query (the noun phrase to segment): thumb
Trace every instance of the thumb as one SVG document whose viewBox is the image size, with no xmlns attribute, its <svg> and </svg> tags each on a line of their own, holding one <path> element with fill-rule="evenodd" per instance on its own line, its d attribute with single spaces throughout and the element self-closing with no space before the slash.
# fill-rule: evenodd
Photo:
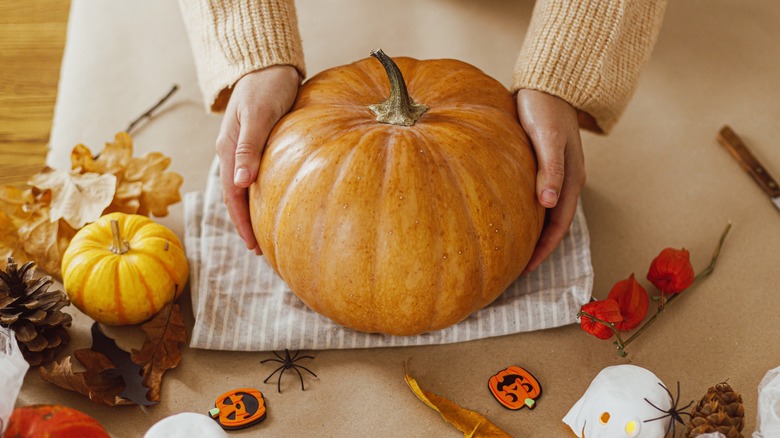
<svg viewBox="0 0 780 438">
<path fill-rule="evenodd" d="M 536 184 L 537 198 L 542 206 L 548 208 L 552 208 L 556 206 L 561 193 L 565 172 L 564 162 L 565 158 L 565 141 L 559 142 L 554 140 L 538 139 L 532 138 L 538 161 L 538 170 Z"/>
<path fill-rule="evenodd" d="M 234 180 L 234 186 L 243 188 L 247 187 L 257 179 L 261 159 L 267 138 L 274 123 L 265 123 L 262 118 L 245 114 L 239 121 L 239 134 L 235 151 Z"/>
</svg>

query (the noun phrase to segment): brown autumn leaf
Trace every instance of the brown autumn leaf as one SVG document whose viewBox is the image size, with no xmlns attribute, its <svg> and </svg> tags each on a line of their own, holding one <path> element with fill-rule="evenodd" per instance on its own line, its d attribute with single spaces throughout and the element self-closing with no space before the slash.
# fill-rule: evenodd
<svg viewBox="0 0 780 438">
<path fill-rule="evenodd" d="M 125 132 L 120 132 L 115 135 L 114 143 L 107 142 L 105 146 L 96 159 L 92 155 L 91 151 L 87 147 L 82 144 L 77 145 L 73 150 L 71 154 L 71 162 L 73 170 L 77 170 L 81 173 L 108 173 L 118 175 L 124 171 L 132 159 L 133 148 L 131 136 Z"/>
<path fill-rule="evenodd" d="M 36 261 L 39 268 L 52 275 L 59 277 L 63 251 L 62 253 L 58 240 L 59 221 L 52 222 L 50 218 L 50 208 L 47 206 L 41 206 L 17 230 L 17 236 L 22 245 L 22 249 L 32 260 Z"/>
<path fill-rule="evenodd" d="M 104 214 L 115 212 L 120 212 L 128 214 L 137 214 L 140 206 L 140 199 L 143 193 L 143 183 L 140 181 L 131 182 L 123 179 L 118 181 L 116 193 L 113 201 L 104 212 Z"/>
<path fill-rule="evenodd" d="M 32 206 L 36 203 L 31 189 L 23 190 L 10 186 L 0 186 L 0 268 L 5 269 L 6 264 L 9 257 L 13 257 L 19 264 L 33 259 L 23 250 L 24 243 L 20 238 L 18 230 L 32 215 Z"/>
<path fill-rule="evenodd" d="M 158 217 L 168 216 L 168 206 L 181 200 L 179 190 L 183 182 L 182 176 L 174 172 L 164 172 L 171 165 L 171 159 L 160 153 L 154 152 L 132 159 L 126 170 L 124 176 L 127 181 L 142 181 L 142 193 L 138 213 L 146 215 L 152 214 Z"/>
<path fill-rule="evenodd" d="M 18 263 L 22 264 L 31 259 L 23 250 L 23 244 L 19 241 L 17 227 L 11 217 L 4 212 L 0 210 L 0 269 L 6 269 L 7 259 L 12 256 Z"/>
<path fill-rule="evenodd" d="M 40 172 L 33 176 L 28 183 L 32 186 L 42 191 L 51 190 L 51 204 L 50 219 L 53 223 L 60 219 L 64 219 L 73 229 L 80 229 L 85 225 L 99 219 L 103 212 L 112 202 L 116 189 L 116 176 L 112 174 L 87 173 L 81 174 L 63 170 L 45 168 Z"/>
<path fill-rule="evenodd" d="M 144 366 L 144 385 L 150 388 L 146 399 L 159 402 L 163 375 L 167 370 L 175 368 L 181 362 L 181 352 L 179 344 L 186 342 L 186 330 L 180 306 L 170 302 L 152 319 L 140 326 L 147 336 L 141 350 L 132 349 L 132 360 L 137 364 Z"/>
<path fill-rule="evenodd" d="M 71 356 L 66 357 L 60 362 L 54 362 L 49 366 L 43 366 L 39 368 L 41 378 L 62 388 L 80 393 L 96 403 L 109 406 L 130 405 L 134 403 L 119 396 L 124 388 L 124 383 L 121 377 L 110 371 L 116 368 L 106 356 L 90 349 L 82 349 L 74 352 L 75 357 L 85 366 L 86 371 L 73 373 Z"/>
<path fill-rule="evenodd" d="M 34 203 L 35 200 L 31 190 L 24 190 L 11 186 L 0 186 L 0 212 L 4 212 L 10 217 L 16 218 L 18 221 L 22 221 L 29 215 L 27 206 Z"/>
<path fill-rule="evenodd" d="M 122 352 L 113 341 L 103 335 L 98 339 L 99 330 L 96 324 L 92 328 L 93 348 L 76 350 L 73 354 L 86 369 L 82 372 L 73 372 L 70 355 L 59 362 L 53 362 L 50 366 L 40 368 L 40 374 L 43 379 L 63 388 L 85 395 L 93 402 L 110 406 L 138 404 L 122 395 L 138 391 L 132 388 L 143 389 L 137 381 L 133 381 L 129 392 L 121 372 L 108 356 Z M 180 344 L 186 341 L 186 331 L 180 305 L 169 303 L 152 319 L 141 326 L 146 335 L 141 351 L 133 349 L 130 357 L 133 363 L 143 368 L 143 386 L 149 388 L 145 398 L 151 402 L 159 402 L 163 375 L 169 369 L 175 368 L 181 361 Z M 94 349 L 105 349 L 105 354 Z M 111 348 L 105 347 L 112 344 Z"/>
<path fill-rule="evenodd" d="M 171 159 L 163 154 L 156 152 L 149 153 L 141 157 L 133 157 L 133 145 L 131 136 L 124 131 L 116 134 L 114 143 L 106 143 L 104 150 L 99 153 L 97 158 L 93 158 L 90 150 L 83 145 L 78 145 L 72 150 L 71 161 L 73 170 L 83 173 L 87 172 L 110 173 L 117 177 L 114 199 L 103 213 L 120 212 L 132 214 L 153 215 L 159 217 L 167 216 L 169 205 L 179 202 L 181 198 L 179 191 L 184 179 L 178 173 L 165 170 L 171 165 Z"/>
</svg>

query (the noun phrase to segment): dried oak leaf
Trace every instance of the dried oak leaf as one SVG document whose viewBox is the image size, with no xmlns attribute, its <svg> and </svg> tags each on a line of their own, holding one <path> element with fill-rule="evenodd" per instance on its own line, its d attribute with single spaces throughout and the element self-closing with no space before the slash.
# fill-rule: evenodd
<svg viewBox="0 0 780 438">
<path fill-rule="evenodd" d="M 42 191 L 51 190 L 51 204 L 50 219 L 53 223 L 60 219 L 64 219 L 72 228 L 79 229 L 88 223 L 96 221 L 111 203 L 116 191 L 116 176 L 112 174 L 87 173 L 83 174 L 75 173 L 64 170 L 55 170 L 47 167 L 32 177 L 28 184 Z"/>
<path fill-rule="evenodd" d="M 117 177 L 114 198 L 104 213 L 119 212 L 132 214 L 153 215 L 160 217 L 168 215 L 168 206 L 181 200 L 179 190 L 183 181 L 180 174 L 164 171 L 171 165 L 171 159 L 160 153 L 154 152 L 141 157 L 133 158 L 133 149 L 132 138 L 125 131 L 116 134 L 114 143 L 107 143 L 103 151 L 98 154 L 98 158 L 93 158 L 89 149 L 83 145 L 77 145 L 73 150 L 71 156 L 72 169 L 81 173 L 89 172 L 110 173 Z"/>
<path fill-rule="evenodd" d="M 159 401 L 163 374 L 168 370 L 177 367 L 181 360 L 181 351 L 178 345 L 186 341 L 186 330 L 181 309 L 178 304 L 169 303 L 152 319 L 141 326 L 146 335 L 145 341 L 140 351 L 133 349 L 132 354 L 132 360 L 139 365 L 143 365 L 144 379 L 144 385 L 150 388 L 146 398 L 151 401 Z"/>
<path fill-rule="evenodd" d="M 10 186 L 0 186 L 0 268 L 4 269 L 9 257 L 13 257 L 19 264 L 32 260 L 31 256 L 24 251 L 24 241 L 20 239 L 19 230 L 34 213 L 36 200 L 30 189 L 23 190 Z"/>
<path fill-rule="evenodd" d="M 12 257 L 21 264 L 31 259 L 22 249 L 23 243 L 19 241 L 17 227 L 11 217 L 4 212 L 0 210 L 0 269 L 5 269 L 9 257 Z"/>
<path fill-rule="evenodd" d="M 154 152 L 132 160 L 125 171 L 124 179 L 128 181 L 142 181 L 142 192 L 138 214 L 153 215 L 159 217 L 168 216 L 168 206 L 181 200 L 179 190 L 183 182 L 182 176 L 174 172 L 164 172 L 171 165 L 171 159 L 160 153 Z"/>
<path fill-rule="evenodd" d="M 11 186 L 0 186 L 0 211 L 5 213 L 10 217 L 16 218 L 20 222 L 30 215 L 27 206 L 33 204 L 35 201 L 32 190 L 24 190 Z"/>
<path fill-rule="evenodd" d="M 61 269 L 61 263 L 64 247 L 61 251 L 58 237 L 59 221 L 52 222 L 50 218 L 50 208 L 46 206 L 42 206 L 35 211 L 30 218 L 23 223 L 17 230 L 18 239 L 22 244 L 23 251 L 31 257 L 37 263 L 38 267 L 51 275 L 59 277 Z"/>
<path fill-rule="evenodd" d="M 104 214 L 115 212 L 119 212 L 129 214 L 137 214 L 140 207 L 140 198 L 143 192 L 143 183 L 140 181 L 133 182 L 122 179 L 118 181 L 115 195 L 113 201 L 104 212 Z"/>
<path fill-rule="evenodd" d="M 99 173 L 103 174 L 107 173 L 118 175 L 125 170 L 132 159 L 133 151 L 132 138 L 125 132 L 120 132 L 115 135 L 114 143 L 106 143 L 104 149 L 99 153 L 97 158 L 93 158 L 91 151 L 82 144 L 77 145 L 72 151 L 71 156 L 72 169 L 80 172 L 78 173 Z"/>
<path fill-rule="evenodd" d="M 121 377 L 115 373 L 111 373 L 115 368 L 112 362 L 104 355 L 89 349 L 82 349 L 74 352 L 75 357 L 85 366 L 86 371 L 73 373 L 70 355 L 59 362 L 53 362 L 49 367 L 43 366 L 39 368 L 41 378 L 62 388 L 82 394 L 89 398 L 93 402 L 109 406 L 126 405 L 133 405 L 132 401 L 119 396 L 125 386 Z"/>
</svg>

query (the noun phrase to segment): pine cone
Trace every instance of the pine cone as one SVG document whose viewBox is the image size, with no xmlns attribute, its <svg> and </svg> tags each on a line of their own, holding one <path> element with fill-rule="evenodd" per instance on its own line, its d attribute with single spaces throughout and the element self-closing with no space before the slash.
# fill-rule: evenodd
<svg viewBox="0 0 780 438">
<path fill-rule="evenodd" d="M 36 366 L 50 362 L 60 350 L 66 346 L 70 339 L 66 327 L 70 327 L 72 319 L 70 315 L 60 310 L 71 303 L 63 291 L 48 291 L 49 287 L 53 282 L 50 276 L 34 278 L 34 262 L 27 262 L 19 268 L 10 257 L 5 271 L 0 270 L 0 325 L 7 327 L 14 331 L 24 357 L 31 366 Z"/>
<path fill-rule="evenodd" d="M 686 437 L 690 438 L 712 432 L 720 432 L 728 438 L 743 438 L 741 432 L 744 426 L 744 408 L 741 395 L 733 390 L 727 383 L 724 382 L 708 389 L 707 393 L 693 409 L 691 413 L 691 419 L 688 424 Z"/>
</svg>

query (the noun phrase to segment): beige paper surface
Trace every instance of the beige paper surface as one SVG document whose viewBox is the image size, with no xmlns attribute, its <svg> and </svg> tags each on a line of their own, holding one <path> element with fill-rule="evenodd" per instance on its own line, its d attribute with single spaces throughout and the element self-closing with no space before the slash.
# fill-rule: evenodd
<svg viewBox="0 0 780 438">
<path fill-rule="evenodd" d="M 648 368 L 671 387 L 680 380 L 683 400 L 699 399 L 712 384 L 725 380 L 744 395 L 748 431 L 754 430 L 758 382 L 766 372 L 780 364 L 780 214 L 714 138 L 720 126 L 729 122 L 776 177 L 780 177 L 780 86 L 780 4 L 773 1 L 690 0 L 670 3 L 657 48 L 641 79 L 634 100 L 610 137 L 584 135 L 588 183 L 582 198 L 591 234 L 596 297 L 605 297 L 612 284 L 634 272 L 642 280 L 653 257 L 665 246 L 687 247 L 697 270 L 705 265 L 727 219 L 735 223 L 715 274 L 675 304 L 643 337 L 629 347 L 629 360 L 617 358 L 611 344 L 588 336 L 575 326 L 443 346 L 318 352 L 308 365 L 320 379 L 306 378 L 306 392 L 301 392 L 297 380 L 286 374 L 281 393 L 261 381 L 274 369 L 259 361 L 272 356 L 266 353 L 228 353 L 186 349 L 181 366 L 165 376 L 161 405 L 149 408 L 105 408 L 41 381 L 36 372 L 29 372 L 18 403 L 62 403 L 94 415 L 116 436 L 139 436 L 159 418 L 183 411 L 206 412 L 222 392 L 244 386 L 257 386 L 267 396 L 268 416 L 263 424 L 233 436 L 443 436 L 460 436 L 433 412 L 420 404 L 403 382 L 402 360 L 426 388 L 485 415 L 503 429 L 520 437 L 570 436 L 561 419 L 602 367 L 627 362 Z M 176 104 L 136 135 L 138 151 L 161 150 L 173 156 L 173 168 L 185 175 L 185 190 L 202 189 L 220 118 L 203 114 L 184 31 L 174 2 L 74 2 L 52 139 L 51 165 L 64 166 L 71 148 L 81 141 L 97 149 L 176 82 L 183 86 Z M 486 2 L 455 0 L 381 2 L 298 1 L 299 16 L 310 73 L 366 56 L 370 48 L 381 47 L 389 54 L 422 57 L 456 57 L 474 64 L 507 84 L 533 6 L 530 1 L 498 0 Z M 492 399 L 486 386 L 489 376 L 511 364 L 522 365 L 538 378 L 545 390 L 535 410 L 507 411 Z M 88 346 L 89 320 L 78 315 L 74 321 L 72 348 Z M 181 230 L 181 209 L 163 222 Z M 127 348 L 141 344 L 126 332 L 119 343 Z"/>
</svg>

